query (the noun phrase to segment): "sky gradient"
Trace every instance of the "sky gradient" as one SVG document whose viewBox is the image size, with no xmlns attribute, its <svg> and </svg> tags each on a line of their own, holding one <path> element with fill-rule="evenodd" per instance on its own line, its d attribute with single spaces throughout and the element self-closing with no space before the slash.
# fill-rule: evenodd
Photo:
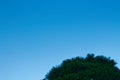
<svg viewBox="0 0 120 80">
<path fill-rule="evenodd" d="M 118 64 L 117 66 L 120 68 L 120 58 L 119 60 L 120 52 L 120 1 L 118 0 L 3 0 L 1 1 L 0 2 L 0 80 L 38 80 L 43 79 L 45 75 L 52 67 L 57 65 L 61 63 L 64 59 L 73 58 L 71 57 L 81 56 L 85 57 L 87 53 L 93 53 L 96 55 L 104 55 L 108 57 L 110 57 L 115 60 Z"/>
</svg>

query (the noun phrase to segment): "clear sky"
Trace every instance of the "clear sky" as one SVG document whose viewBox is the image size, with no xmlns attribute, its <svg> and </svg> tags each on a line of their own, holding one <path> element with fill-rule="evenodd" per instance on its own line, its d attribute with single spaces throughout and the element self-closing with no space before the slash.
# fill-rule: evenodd
<svg viewBox="0 0 120 80">
<path fill-rule="evenodd" d="M 83 56 L 83 57 L 88 53 L 93 53 L 97 55 L 104 55 L 111 58 L 116 60 L 119 64 L 116 66 L 120 66 L 120 62 L 119 58 L 120 54 L 120 1 L 118 0 L 0 0 L 0 80 L 39 80 L 43 78 L 46 73 L 50 70 L 52 66 L 55 66 L 59 64 L 65 59 L 66 59 L 77 56 Z"/>
</svg>

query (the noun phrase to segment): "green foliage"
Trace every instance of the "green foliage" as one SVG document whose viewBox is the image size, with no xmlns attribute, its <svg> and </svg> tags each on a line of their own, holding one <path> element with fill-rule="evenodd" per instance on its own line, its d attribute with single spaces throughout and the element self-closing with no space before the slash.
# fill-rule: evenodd
<svg viewBox="0 0 120 80">
<path fill-rule="evenodd" d="M 103 56 L 96 56 L 95 58 L 94 54 L 88 54 L 86 58 L 78 57 L 70 59 L 68 59 L 62 62 L 62 64 L 56 67 L 53 67 L 48 74 L 47 74 L 45 79 L 43 80 L 120 80 L 120 70 L 115 66 L 116 62 L 113 60 L 109 58 L 107 58 Z"/>
</svg>

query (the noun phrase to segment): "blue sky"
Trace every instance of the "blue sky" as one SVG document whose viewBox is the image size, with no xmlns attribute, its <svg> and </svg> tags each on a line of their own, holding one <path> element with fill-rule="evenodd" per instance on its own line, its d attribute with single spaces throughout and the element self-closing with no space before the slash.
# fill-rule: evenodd
<svg viewBox="0 0 120 80">
<path fill-rule="evenodd" d="M 55 66 L 59 64 L 65 59 L 66 59 L 77 56 L 86 56 L 87 53 L 93 53 L 97 55 L 104 55 L 110 57 L 116 61 L 117 61 L 119 68 L 120 66 L 120 61 L 119 59 L 120 53 L 120 2 L 119 0 L 4 0 L 0 1 L 0 80 L 38 80 L 43 78 L 46 73 L 50 70 L 52 66 Z"/>
</svg>

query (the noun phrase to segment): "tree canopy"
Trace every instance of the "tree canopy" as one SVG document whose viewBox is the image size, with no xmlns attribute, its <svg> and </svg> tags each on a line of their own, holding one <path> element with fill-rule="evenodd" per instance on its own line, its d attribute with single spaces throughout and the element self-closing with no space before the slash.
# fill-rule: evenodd
<svg viewBox="0 0 120 80">
<path fill-rule="evenodd" d="M 108 58 L 104 56 L 94 56 L 94 54 L 88 54 L 85 58 L 81 57 L 77 57 L 70 59 L 65 60 L 58 66 L 52 68 L 43 80 L 120 80 L 120 69 L 116 67 L 116 62 L 112 59 Z"/>
</svg>

